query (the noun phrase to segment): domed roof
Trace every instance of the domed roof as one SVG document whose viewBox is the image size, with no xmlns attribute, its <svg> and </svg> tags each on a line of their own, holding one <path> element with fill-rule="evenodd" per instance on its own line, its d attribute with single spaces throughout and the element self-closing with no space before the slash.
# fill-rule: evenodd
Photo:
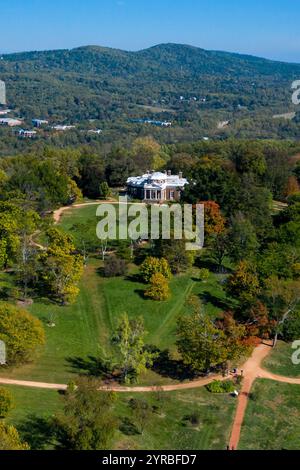
<svg viewBox="0 0 300 470">
<path fill-rule="evenodd" d="M 149 179 L 153 181 L 154 180 L 165 180 L 166 178 L 166 174 L 161 172 L 155 172 L 151 174 Z"/>
</svg>

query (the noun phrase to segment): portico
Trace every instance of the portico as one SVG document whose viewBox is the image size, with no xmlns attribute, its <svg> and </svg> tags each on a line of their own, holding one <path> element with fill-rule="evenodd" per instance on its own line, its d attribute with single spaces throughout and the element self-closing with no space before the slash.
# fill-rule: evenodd
<svg viewBox="0 0 300 470">
<path fill-rule="evenodd" d="M 147 202 L 163 202 L 169 200 L 180 200 L 181 192 L 188 183 L 186 179 L 182 177 L 182 172 L 178 175 L 172 175 L 170 171 L 164 173 L 160 172 L 149 172 L 146 174 L 141 176 L 128 178 L 127 183 L 128 195 L 134 198 L 141 199 Z"/>
</svg>

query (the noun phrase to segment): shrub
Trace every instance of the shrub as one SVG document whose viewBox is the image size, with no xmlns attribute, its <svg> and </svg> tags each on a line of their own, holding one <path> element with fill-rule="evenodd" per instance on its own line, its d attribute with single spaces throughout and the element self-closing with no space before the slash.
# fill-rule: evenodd
<svg viewBox="0 0 300 470">
<path fill-rule="evenodd" d="M 206 386 L 207 390 L 212 393 L 231 393 L 235 390 L 235 386 L 233 382 L 230 380 L 223 381 L 217 380 L 214 381 Z"/>
<path fill-rule="evenodd" d="M 199 278 L 201 281 L 205 281 L 209 278 L 210 274 L 210 271 L 208 269 L 204 268 L 203 268 L 199 270 Z"/>
<path fill-rule="evenodd" d="M 146 291 L 145 292 L 145 297 L 147 297 L 153 300 L 160 301 L 164 301 L 170 298 L 170 292 L 168 280 L 160 273 L 157 273 L 152 276 L 150 281 L 150 285 Z"/>
<path fill-rule="evenodd" d="M 253 401 L 257 401 L 259 397 L 258 396 L 257 392 L 250 392 L 249 395 L 249 399 Z"/>
<path fill-rule="evenodd" d="M 5 450 L 19 450 L 23 451 L 25 450 L 29 450 L 29 445 L 26 443 L 22 443 L 22 442 L 19 435 L 17 429 L 12 426 L 8 424 L 7 425 L 4 421 L 0 422 L 0 451 Z"/>
<path fill-rule="evenodd" d="M 153 275 L 159 273 L 163 275 L 166 279 L 170 279 L 171 277 L 171 272 L 168 261 L 167 260 L 163 258 L 147 257 L 143 263 L 142 264 L 140 270 L 141 276 L 144 282 L 149 283 Z"/>
<path fill-rule="evenodd" d="M 75 392 L 77 388 L 76 383 L 74 381 L 70 381 L 67 386 L 66 393 L 67 393 L 71 394 Z"/>
<path fill-rule="evenodd" d="M 11 393 L 10 391 L 6 389 L 1 387 L 0 390 L 0 418 L 5 418 L 9 412 L 14 406 L 13 398 Z"/>
<path fill-rule="evenodd" d="M 193 426 L 199 426 L 200 424 L 200 413 L 198 411 L 194 411 L 189 415 L 185 416 L 185 421 L 186 421 Z"/>
<path fill-rule="evenodd" d="M 101 183 L 100 182 L 99 189 L 99 194 L 100 198 L 105 200 L 111 196 L 111 191 L 109 187 L 107 182 L 105 181 Z"/>
<path fill-rule="evenodd" d="M 240 386 L 242 384 L 243 380 L 243 376 L 239 375 L 237 375 L 235 379 L 235 381 L 236 385 Z"/>
<path fill-rule="evenodd" d="M 115 256 L 110 256 L 106 261 L 104 267 L 104 276 L 107 277 L 111 277 L 122 276 L 126 274 L 127 270 L 127 264 L 125 260 L 123 259 L 118 258 Z"/>
</svg>

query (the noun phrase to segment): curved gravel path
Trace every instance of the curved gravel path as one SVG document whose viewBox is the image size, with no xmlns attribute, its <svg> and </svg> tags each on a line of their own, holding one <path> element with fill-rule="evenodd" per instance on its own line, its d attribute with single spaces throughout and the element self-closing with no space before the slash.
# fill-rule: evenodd
<svg viewBox="0 0 300 470">
<path fill-rule="evenodd" d="M 238 402 L 229 444 L 229 448 L 233 450 L 237 449 L 239 443 L 242 425 L 244 418 L 247 406 L 250 391 L 255 380 L 259 378 L 267 379 L 284 383 L 300 385 L 300 378 L 287 377 L 275 374 L 261 367 L 261 365 L 266 356 L 272 351 L 272 343 L 265 343 L 258 346 L 254 351 L 252 355 L 244 365 L 244 373 L 243 371 L 244 378 L 240 394 L 238 398 Z"/>
</svg>

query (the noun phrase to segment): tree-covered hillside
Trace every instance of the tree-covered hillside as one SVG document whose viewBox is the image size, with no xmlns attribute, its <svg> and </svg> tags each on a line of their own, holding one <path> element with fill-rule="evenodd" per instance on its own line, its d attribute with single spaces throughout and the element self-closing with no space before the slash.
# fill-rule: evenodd
<svg viewBox="0 0 300 470">
<path fill-rule="evenodd" d="M 49 118 L 54 122 L 75 122 L 96 119 L 103 128 L 117 127 L 133 119 L 143 118 L 172 120 L 172 135 L 177 134 L 178 140 L 182 139 L 179 129 L 186 129 L 188 133 L 184 138 L 198 138 L 202 135 L 227 135 L 259 137 L 296 137 L 299 131 L 297 120 L 274 119 L 272 115 L 298 110 L 291 102 L 291 83 L 300 77 L 300 65 L 272 61 L 255 57 L 222 52 L 209 51 L 189 46 L 170 44 L 164 44 L 136 52 L 129 52 L 95 46 L 82 47 L 71 50 L 32 52 L 4 55 L 0 63 L 0 78 L 6 82 L 8 101 L 16 113 L 29 120 L 35 117 Z M 133 133 L 137 133 L 142 125 L 132 124 Z"/>
</svg>

